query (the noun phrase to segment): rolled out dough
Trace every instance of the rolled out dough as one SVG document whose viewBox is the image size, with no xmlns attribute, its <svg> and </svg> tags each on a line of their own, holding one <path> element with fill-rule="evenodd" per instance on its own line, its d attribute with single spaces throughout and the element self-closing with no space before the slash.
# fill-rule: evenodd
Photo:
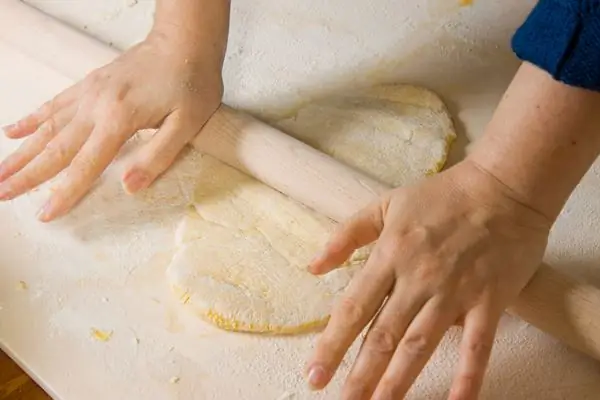
<svg viewBox="0 0 600 400">
<path fill-rule="evenodd" d="M 456 136 L 450 115 L 441 99 L 434 93 L 424 88 L 408 85 L 379 85 L 347 94 L 328 97 L 314 101 L 301 108 L 291 116 L 276 123 L 278 127 L 315 148 L 393 187 L 402 186 L 416 182 L 426 176 L 440 171 L 444 166 L 450 146 Z"/>
<path fill-rule="evenodd" d="M 345 266 L 321 277 L 312 276 L 306 269 L 310 261 L 322 248 L 335 226 L 334 222 L 265 185 L 209 156 L 204 155 L 193 206 L 183 220 L 176 234 L 177 251 L 167 270 L 168 281 L 181 302 L 192 309 L 197 315 L 224 329 L 237 331 L 271 333 L 296 333 L 319 327 L 327 322 L 333 302 L 368 256 L 368 248 L 357 251 Z M 295 116 L 278 122 L 283 129 L 311 145 L 390 184 L 398 185 L 408 184 L 440 169 L 445 161 L 449 145 L 455 136 L 450 118 L 441 100 L 434 94 L 424 89 L 411 86 L 394 85 L 376 87 L 348 96 L 340 96 L 320 101 L 300 109 Z"/>
</svg>

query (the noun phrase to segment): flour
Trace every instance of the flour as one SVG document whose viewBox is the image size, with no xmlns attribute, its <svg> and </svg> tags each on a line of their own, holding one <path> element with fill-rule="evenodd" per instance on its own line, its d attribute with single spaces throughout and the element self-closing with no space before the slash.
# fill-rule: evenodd
<svg viewBox="0 0 600 400">
<path fill-rule="evenodd" d="M 0 233 L 0 303 L 3 307 L 0 328 L 1 342 L 62 400 L 80 399 L 217 400 L 276 400 L 285 393 L 295 393 L 294 400 L 339 399 L 339 390 L 356 351 L 355 347 L 331 386 L 325 393 L 310 393 L 301 373 L 314 345 L 315 335 L 282 340 L 224 333 L 184 313 L 180 304 L 173 304 L 163 276 L 173 247 L 172 235 L 185 207 L 170 212 L 139 196 L 132 200 L 122 193 L 119 180 L 122 169 L 110 170 L 89 200 L 79 206 L 73 229 L 65 221 L 47 226 L 37 223 L 33 217 L 41 203 L 31 204 L 28 197 L 0 206 L 0 219 L 5 228 Z M 234 3 L 225 82 L 227 104 L 279 119 L 283 113 L 332 92 L 382 82 L 408 82 L 427 85 L 448 99 L 471 140 L 482 131 L 517 65 L 508 47 L 509 38 L 536 1 L 477 2 L 473 7 L 459 7 L 456 1 L 379 0 L 366 2 L 299 0 L 283 1 L 261 0 Z M 11 63 L 0 64 L 0 81 L 5 93 L 21 93 L 17 96 L 0 96 L 1 122 L 7 124 L 30 111 L 87 72 L 112 58 L 84 41 L 52 36 L 56 25 L 49 20 L 31 22 L 22 15 L 11 19 L 6 13 L 0 28 L 0 55 Z M 598 365 L 520 321 L 511 319 L 500 329 L 482 398 L 493 400 L 516 399 L 596 399 L 600 389 Z M 598 165 L 572 196 L 567 212 L 555 227 L 548 254 L 567 272 L 597 277 L 600 253 L 597 243 L 600 177 Z M 107 22 L 102 15 L 123 4 L 123 0 L 83 0 L 75 2 L 26 0 L 80 28 L 88 24 L 88 32 L 123 49 L 142 39 L 152 23 L 154 1 L 143 1 Z M 445 399 L 456 363 L 459 335 L 454 331 L 444 341 L 408 399 Z M 90 342 L 89 329 L 94 325 L 115 330 L 109 343 Z M 15 143 L 0 139 L 0 155 L 4 156 Z M 144 209 L 138 233 L 135 229 L 136 207 Z M 21 279 L 33 289 L 19 292 L 14 287 Z M 0 1 L 0 9 L 13 4 L 29 10 L 16 0 Z M 101 203 L 97 196 L 104 191 L 117 197 Z M 107 207 L 112 216 L 104 221 L 99 207 Z M 30 299 L 38 287 L 44 288 L 44 297 Z M 172 375 L 182 378 L 176 386 L 168 383 Z M 45 66 L 23 55 L 45 59 Z M 187 155 L 183 163 L 195 173 Z M 141 341 L 136 345 L 132 331 Z"/>
<path fill-rule="evenodd" d="M 368 252 L 357 252 L 350 260 L 348 265 L 322 277 L 313 275 L 306 270 L 309 262 L 322 248 L 332 234 L 335 224 L 330 220 L 257 181 L 215 159 L 205 156 L 202 165 L 203 174 L 198 176 L 198 189 L 194 200 L 195 210 L 188 213 L 177 232 L 177 250 L 167 271 L 167 280 L 184 306 L 191 309 L 197 315 L 226 330 L 268 333 L 296 333 L 317 328 L 326 324 L 334 299 L 346 286 L 359 266 L 366 260 Z"/>
<path fill-rule="evenodd" d="M 310 260 L 322 250 L 334 231 L 333 222 L 271 188 L 207 155 L 201 161 L 194 200 L 195 211 L 186 216 L 176 234 L 177 250 L 167 271 L 167 279 L 181 303 L 200 317 L 226 330 L 267 333 L 296 333 L 317 328 L 326 323 L 335 300 L 348 284 L 354 273 L 368 257 L 368 251 L 358 252 L 350 258 L 350 265 L 321 276 L 312 275 L 306 270 Z M 407 85 L 386 85 L 332 98 L 303 107 L 292 117 L 279 123 L 289 132 L 299 137 L 315 148 L 392 186 L 399 186 L 411 184 L 441 169 L 446 159 L 449 145 L 456 135 L 445 106 L 435 94 L 425 89 Z"/>
<path fill-rule="evenodd" d="M 372 87 L 320 99 L 300 107 L 291 117 L 278 121 L 277 125 L 287 132 L 317 149 L 393 187 L 409 185 L 440 170 L 445 163 L 450 144 L 455 140 L 456 134 L 448 111 L 438 96 L 429 90 L 408 85 L 379 85 Z"/>
</svg>

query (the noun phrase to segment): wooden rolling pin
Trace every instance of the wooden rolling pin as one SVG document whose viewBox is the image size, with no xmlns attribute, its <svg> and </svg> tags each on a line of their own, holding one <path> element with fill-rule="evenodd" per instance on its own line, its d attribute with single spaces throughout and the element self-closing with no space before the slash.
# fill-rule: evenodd
<svg viewBox="0 0 600 400">
<path fill-rule="evenodd" d="M 193 142 L 194 146 L 253 176 L 274 188 L 338 221 L 347 217 L 388 188 L 261 122 L 223 106 L 207 124 L 202 134 Z M 577 281 L 543 265 L 509 311 L 542 330 L 595 358 L 600 360 L 600 289 Z M 73 80 L 81 80 L 89 71 L 114 59 L 120 53 L 106 45 L 65 25 L 17 0 L 1 0 L 0 13 L 3 17 L 0 27 L 0 39 Z"/>
<path fill-rule="evenodd" d="M 254 118 L 223 105 L 208 122 L 201 133 L 192 143 L 193 147 L 204 153 L 209 154 L 250 175 L 279 191 L 337 221 L 342 221 L 376 198 L 378 194 L 390 188 L 339 162 L 286 134 Z M 568 277 L 546 265 L 542 265 L 509 312 L 573 347 L 595 358 L 600 360 L 600 289 Z"/>
</svg>

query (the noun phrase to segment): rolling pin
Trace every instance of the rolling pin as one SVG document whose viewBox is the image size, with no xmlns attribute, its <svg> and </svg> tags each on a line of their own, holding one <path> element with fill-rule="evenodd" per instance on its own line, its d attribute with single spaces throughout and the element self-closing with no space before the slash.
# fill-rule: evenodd
<svg viewBox="0 0 600 400">
<path fill-rule="evenodd" d="M 337 221 L 343 220 L 368 203 L 388 187 L 332 159 L 287 135 L 251 117 L 222 105 L 192 144 L 196 148 L 217 158 Z M 543 264 L 531 281 L 508 311 L 571 346 L 595 358 L 600 360 L 600 289 L 573 279 Z M 114 59 L 120 53 L 102 43 L 73 29 L 17 0 L 2 0 L 0 4 L 0 14 L 4 17 L 0 26 L 0 38 L 2 42 L 17 48 L 25 54 L 40 61 L 74 81 L 81 79 L 90 71 Z"/>
<path fill-rule="evenodd" d="M 391 188 L 333 159 L 292 137 L 246 114 L 223 105 L 207 123 L 202 131 L 192 142 L 192 146 L 201 152 L 214 156 L 227 164 L 252 176 L 275 189 L 327 216 L 336 221 L 343 221 L 372 201 L 381 193 Z M 580 351 L 600 360 L 600 288 L 578 281 L 561 273 L 546 265 L 541 265 L 537 272 L 508 311 L 534 326 Z"/>
</svg>

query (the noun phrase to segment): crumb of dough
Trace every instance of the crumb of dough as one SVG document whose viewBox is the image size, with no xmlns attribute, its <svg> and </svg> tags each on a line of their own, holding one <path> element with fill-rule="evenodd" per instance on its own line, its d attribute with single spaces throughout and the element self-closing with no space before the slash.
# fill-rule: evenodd
<svg viewBox="0 0 600 400">
<path fill-rule="evenodd" d="M 27 290 L 28 288 L 28 286 L 26 282 L 21 280 L 22 281 L 19 281 L 17 285 L 17 289 L 22 290 Z"/>
<path fill-rule="evenodd" d="M 189 303 L 191 297 L 189 293 L 186 292 L 181 296 L 180 301 L 183 303 L 181 304 L 185 304 Z"/>
<path fill-rule="evenodd" d="M 113 332 L 114 331 L 106 331 L 95 328 L 91 328 L 91 334 L 94 339 L 103 342 L 108 342 L 112 338 Z"/>
<path fill-rule="evenodd" d="M 171 377 L 169 381 L 171 384 L 175 384 L 179 383 L 180 379 L 180 378 L 176 376 L 172 376 L 174 377 Z"/>
</svg>

